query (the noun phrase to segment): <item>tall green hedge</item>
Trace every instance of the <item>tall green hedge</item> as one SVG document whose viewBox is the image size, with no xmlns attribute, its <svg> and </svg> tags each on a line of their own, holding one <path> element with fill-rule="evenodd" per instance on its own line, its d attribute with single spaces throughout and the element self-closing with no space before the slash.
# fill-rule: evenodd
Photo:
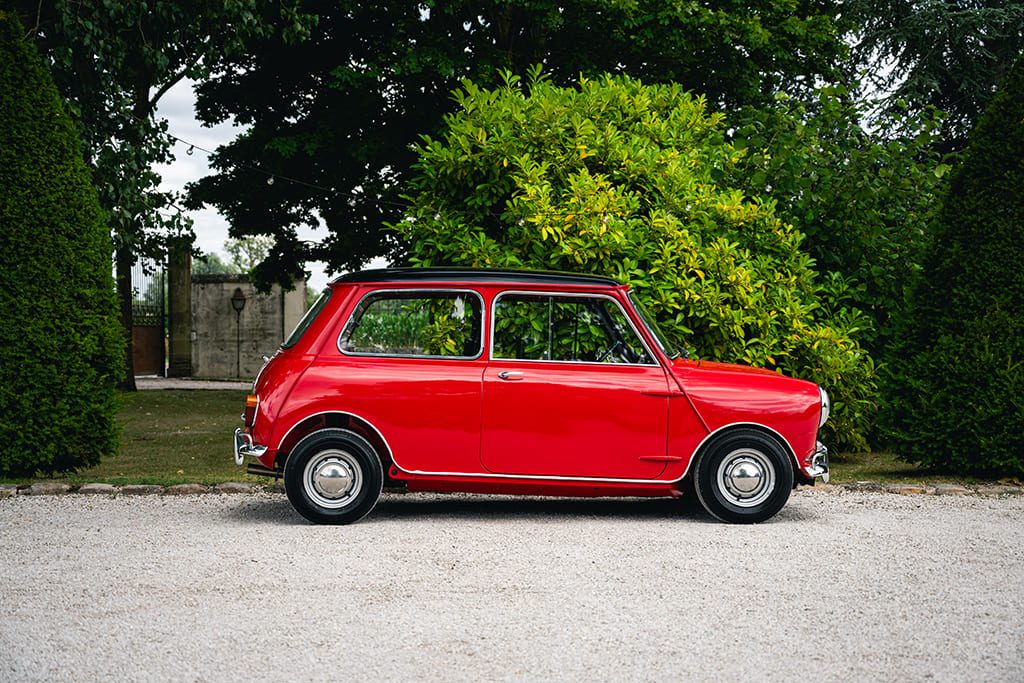
<svg viewBox="0 0 1024 683">
<path fill-rule="evenodd" d="M 116 319 L 111 263 L 111 242 L 73 125 L 64 111 L 54 84 L 16 16 L 0 10 L 0 476 L 16 477 L 74 469 L 99 462 L 100 457 L 113 452 L 117 445 L 115 379 L 121 364 L 122 341 Z"/>
<path fill-rule="evenodd" d="M 890 382 L 888 420 L 897 451 L 904 459 L 964 474 L 1024 476 L 1024 62 L 1017 62 L 973 133 L 962 163 L 952 178 L 914 300 L 902 343 L 905 361 L 895 366 Z"/>
</svg>

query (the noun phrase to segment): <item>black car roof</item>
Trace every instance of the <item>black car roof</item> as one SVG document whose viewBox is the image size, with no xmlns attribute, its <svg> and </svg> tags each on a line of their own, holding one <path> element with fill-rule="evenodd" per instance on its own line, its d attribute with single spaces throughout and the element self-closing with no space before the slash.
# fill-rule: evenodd
<svg viewBox="0 0 1024 683">
<path fill-rule="evenodd" d="M 392 268 L 367 270 L 350 273 L 335 278 L 331 283 L 398 282 L 436 282 L 440 281 L 467 282 L 512 282 L 538 284 L 569 284 L 593 286 L 619 286 L 618 281 L 605 277 L 554 271 L 511 270 L 431 267 L 429 268 Z"/>
</svg>

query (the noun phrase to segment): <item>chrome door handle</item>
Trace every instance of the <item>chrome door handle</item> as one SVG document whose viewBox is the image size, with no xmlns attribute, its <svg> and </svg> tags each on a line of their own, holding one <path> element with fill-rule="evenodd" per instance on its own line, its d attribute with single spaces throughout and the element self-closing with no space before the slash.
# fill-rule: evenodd
<svg viewBox="0 0 1024 683">
<path fill-rule="evenodd" d="M 522 380 L 524 376 L 524 373 L 519 371 L 502 371 L 497 374 L 499 379 L 510 381 L 515 381 Z"/>
</svg>

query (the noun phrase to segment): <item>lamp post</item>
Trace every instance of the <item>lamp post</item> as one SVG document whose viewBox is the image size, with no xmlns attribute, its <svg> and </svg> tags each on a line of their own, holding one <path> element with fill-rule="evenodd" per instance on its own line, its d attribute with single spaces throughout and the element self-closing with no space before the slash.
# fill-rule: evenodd
<svg viewBox="0 0 1024 683">
<path fill-rule="evenodd" d="M 240 377 L 240 315 L 246 304 L 246 297 L 241 288 L 236 288 L 231 298 L 231 305 L 236 314 L 236 377 Z"/>
</svg>

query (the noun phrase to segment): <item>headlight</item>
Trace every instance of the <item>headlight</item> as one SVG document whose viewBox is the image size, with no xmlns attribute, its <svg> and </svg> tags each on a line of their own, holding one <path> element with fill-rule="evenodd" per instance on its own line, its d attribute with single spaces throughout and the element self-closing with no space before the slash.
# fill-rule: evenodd
<svg viewBox="0 0 1024 683">
<path fill-rule="evenodd" d="M 828 394 L 823 388 L 819 387 L 821 403 L 821 415 L 819 424 L 819 428 L 825 424 L 830 415 L 830 400 Z"/>
</svg>

